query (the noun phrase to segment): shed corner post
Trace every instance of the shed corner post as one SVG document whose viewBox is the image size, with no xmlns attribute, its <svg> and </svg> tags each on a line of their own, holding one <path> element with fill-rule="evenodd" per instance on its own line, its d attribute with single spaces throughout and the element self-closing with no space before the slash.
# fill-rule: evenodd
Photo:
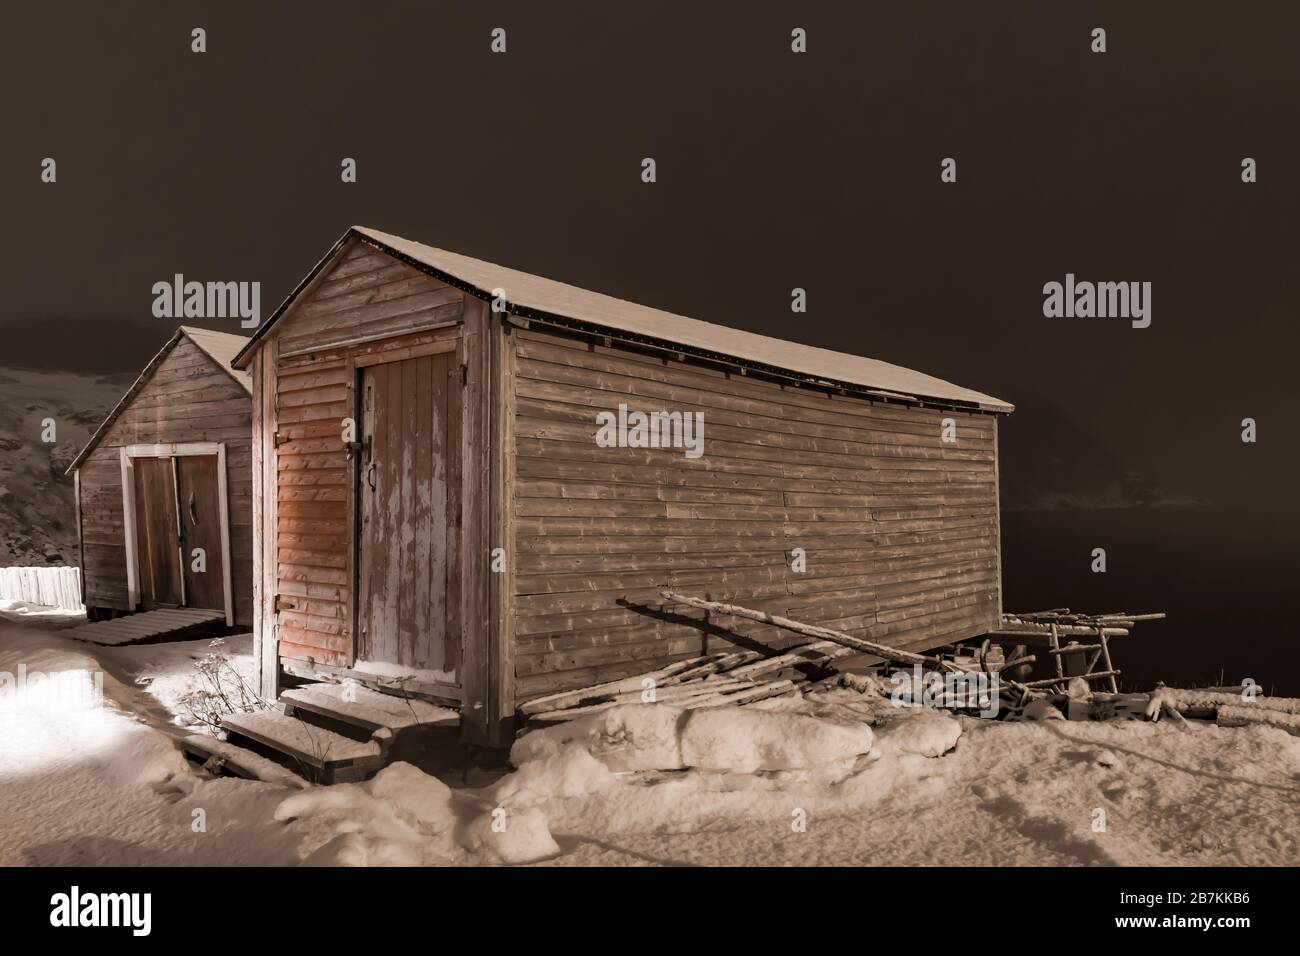
<svg viewBox="0 0 1300 956">
<path fill-rule="evenodd" d="M 82 493 L 80 477 L 80 465 L 73 471 L 74 485 L 75 517 L 78 540 L 78 589 L 83 607 L 86 611 L 89 619 L 89 610 L 87 599 L 84 526 L 82 508 Z"/>
<path fill-rule="evenodd" d="M 1000 482 L 1000 451 L 999 444 L 1000 422 L 999 417 L 995 414 L 991 416 L 993 427 L 994 490 L 996 549 L 995 550 L 996 570 L 997 600 L 996 614 L 994 622 L 995 627 L 1001 626 L 1004 613 L 1003 548 L 1002 516 Z"/>
<path fill-rule="evenodd" d="M 463 631 L 461 737 L 466 744 L 495 747 L 509 745 L 507 722 L 512 705 L 504 677 L 505 595 L 508 584 L 494 568 L 494 549 L 501 546 L 504 514 L 501 507 L 504 479 L 502 448 L 505 393 L 503 389 L 500 319 L 482 299 L 474 299 L 475 315 L 467 316 L 465 340 L 466 380 L 463 407 L 464 420 L 462 461 L 464 494 L 462 538 Z M 511 563 L 507 549 L 505 568 Z"/>
<path fill-rule="evenodd" d="M 134 482 L 134 467 L 126 446 L 122 446 L 119 451 L 121 491 L 123 500 L 123 522 L 125 557 L 127 578 L 128 612 L 135 612 L 138 608 L 140 600 L 140 587 L 138 571 L 138 543 L 136 537 L 136 508 Z"/>
<path fill-rule="evenodd" d="M 252 474 L 253 518 L 253 586 L 255 659 L 257 670 L 257 692 L 263 700 L 274 701 L 279 697 L 279 662 L 275 607 L 276 569 L 276 507 L 278 462 L 275 441 L 277 425 L 277 362 L 278 344 L 275 336 L 269 336 L 252 356 L 253 407 Z"/>
<path fill-rule="evenodd" d="M 506 315 L 489 313 L 490 370 L 489 375 L 490 405 L 490 489 L 489 502 L 490 568 L 489 675 L 492 713 L 488 732 L 489 742 L 496 747 L 510 746 L 515 734 L 514 618 L 513 607 L 515 572 L 514 498 L 515 476 L 515 341 Z"/>
</svg>

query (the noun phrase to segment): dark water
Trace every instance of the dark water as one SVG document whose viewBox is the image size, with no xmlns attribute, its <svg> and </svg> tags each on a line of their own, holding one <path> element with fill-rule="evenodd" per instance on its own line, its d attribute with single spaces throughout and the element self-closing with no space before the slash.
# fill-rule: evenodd
<svg viewBox="0 0 1300 956">
<path fill-rule="evenodd" d="M 1157 679 L 1174 686 L 1237 683 L 1251 677 L 1268 693 L 1300 697 L 1300 603 L 1297 599 L 1296 574 L 1300 566 L 1300 524 L 1295 515 L 1269 515 L 1247 510 L 1197 509 L 1120 509 L 1100 511 L 1003 512 L 1004 605 L 1008 612 L 1065 607 L 1087 612 L 1167 612 L 1167 621 L 1138 624 L 1132 635 L 1111 641 L 1115 665 L 1123 671 L 1122 690 L 1149 689 Z M 1098 547 L 1106 549 L 1107 573 L 1091 573 L 1091 552 Z"/>
</svg>

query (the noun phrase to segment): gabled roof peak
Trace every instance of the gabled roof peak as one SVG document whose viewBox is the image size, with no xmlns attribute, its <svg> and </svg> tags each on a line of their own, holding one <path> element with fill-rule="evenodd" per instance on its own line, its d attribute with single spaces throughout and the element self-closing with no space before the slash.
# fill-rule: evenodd
<svg viewBox="0 0 1300 956">
<path fill-rule="evenodd" d="M 183 338 L 188 339 L 217 366 L 228 375 L 248 394 L 252 394 L 251 375 L 231 366 L 232 359 L 249 341 L 247 336 L 220 332 L 181 325 L 145 367 L 115 407 L 92 435 L 65 472 L 71 475 L 94 450 L 120 416 L 149 381 L 157 368 Z"/>
</svg>

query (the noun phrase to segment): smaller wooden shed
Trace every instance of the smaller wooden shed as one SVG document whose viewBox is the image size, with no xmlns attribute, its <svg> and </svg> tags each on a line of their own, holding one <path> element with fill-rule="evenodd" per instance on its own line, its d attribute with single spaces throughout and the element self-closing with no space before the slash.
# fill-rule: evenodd
<svg viewBox="0 0 1300 956">
<path fill-rule="evenodd" d="M 140 610 L 180 607 L 223 610 L 227 626 L 252 627 L 251 452 L 251 383 L 249 375 L 231 368 L 231 360 L 248 341 L 244 336 L 181 326 L 150 362 L 69 467 L 75 479 L 84 603 L 92 620 Z"/>
</svg>

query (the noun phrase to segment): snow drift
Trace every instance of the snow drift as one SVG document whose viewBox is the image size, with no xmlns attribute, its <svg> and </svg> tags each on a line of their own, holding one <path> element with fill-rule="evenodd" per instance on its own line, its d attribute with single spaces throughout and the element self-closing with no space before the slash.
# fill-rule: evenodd
<svg viewBox="0 0 1300 956">
<path fill-rule="evenodd" d="M 511 758 L 517 767 L 559 753 L 563 745 L 578 743 L 613 771 L 696 769 L 748 773 L 805 769 L 870 753 L 875 735 L 865 723 L 838 722 L 801 714 L 726 707 L 685 710 L 661 704 L 631 704 L 617 706 L 594 715 L 525 735 L 512 748 Z"/>
</svg>

